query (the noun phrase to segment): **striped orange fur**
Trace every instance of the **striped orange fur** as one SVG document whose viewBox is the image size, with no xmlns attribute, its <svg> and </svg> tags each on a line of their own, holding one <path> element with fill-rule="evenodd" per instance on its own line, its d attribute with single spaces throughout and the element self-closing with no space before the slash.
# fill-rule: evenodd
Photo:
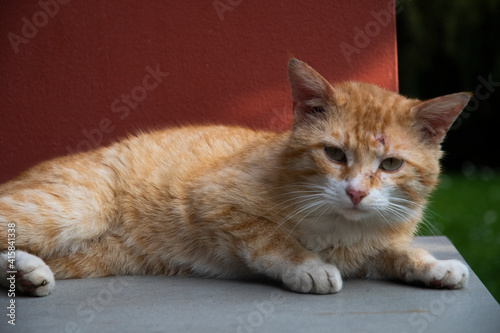
<svg viewBox="0 0 500 333">
<path fill-rule="evenodd" d="M 52 290 L 56 279 L 132 274 L 172 275 L 187 274 L 232 278 L 263 275 L 283 282 L 285 286 L 297 292 L 334 293 L 341 289 L 343 277 L 390 278 L 440 287 L 461 288 L 467 280 L 468 269 L 457 261 L 438 261 L 424 251 L 409 247 L 429 195 L 438 181 L 440 146 L 445 134 L 470 97 L 467 93 L 452 94 L 424 102 L 404 97 L 369 84 L 350 82 L 332 85 L 305 63 L 293 58 L 289 64 L 289 79 L 292 91 L 294 123 L 290 131 L 278 133 L 223 126 L 194 126 L 144 133 L 96 150 L 46 161 L 0 186 L 0 274 L 7 274 L 8 257 L 16 256 L 20 292 L 44 297 Z M 8 225 L 15 225 L 16 252 L 8 251 Z"/>
</svg>

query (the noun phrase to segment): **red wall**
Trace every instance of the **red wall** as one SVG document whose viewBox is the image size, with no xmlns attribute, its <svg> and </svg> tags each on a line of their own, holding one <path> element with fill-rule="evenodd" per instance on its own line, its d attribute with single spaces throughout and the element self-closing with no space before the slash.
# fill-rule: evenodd
<svg viewBox="0 0 500 333">
<path fill-rule="evenodd" d="M 330 1 L 207 0 L 203 1 L 119 0 L 113 1 L 92 0 L 80 1 L 56 0 L 2 1 L 0 12 L 0 182 L 5 181 L 35 163 L 48 158 L 104 144 L 138 130 L 190 123 L 224 123 L 279 130 L 289 127 L 291 121 L 290 100 L 286 71 L 287 61 L 291 55 L 307 62 L 331 81 L 356 80 L 371 82 L 392 90 L 397 90 L 397 70 L 394 5 L 390 0 Z M 159 70 L 155 77 L 150 73 Z"/>
</svg>

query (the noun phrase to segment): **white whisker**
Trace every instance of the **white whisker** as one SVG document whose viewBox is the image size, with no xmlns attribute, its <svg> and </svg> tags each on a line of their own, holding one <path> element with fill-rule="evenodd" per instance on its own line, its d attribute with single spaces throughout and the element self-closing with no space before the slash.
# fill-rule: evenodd
<svg viewBox="0 0 500 333">
<path fill-rule="evenodd" d="M 293 198 L 286 201 L 291 201 L 291 203 L 281 208 L 276 214 L 293 206 L 300 206 L 296 208 L 290 213 L 286 216 L 278 223 L 273 231 L 273 233 L 280 227 L 284 224 L 292 219 L 296 216 L 316 206 L 320 201 L 321 197 L 319 194 L 310 195 L 299 197 Z M 282 204 L 285 202 L 281 203 Z"/>
<path fill-rule="evenodd" d="M 308 210 L 311 209 L 308 213 L 304 216 L 296 223 L 295 224 L 289 232 L 287 238 L 291 235 L 295 228 L 306 218 L 311 214 L 325 204 L 322 202 L 316 202 L 309 207 L 305 207 L 308 208 L 304 210 Z M 313 209 L 311 208 L 315 208 Z"/>
</svg>

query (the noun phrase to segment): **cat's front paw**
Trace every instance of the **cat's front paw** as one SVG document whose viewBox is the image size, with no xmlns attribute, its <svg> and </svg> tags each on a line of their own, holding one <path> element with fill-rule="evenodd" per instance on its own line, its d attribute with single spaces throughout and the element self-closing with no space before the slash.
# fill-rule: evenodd
<svg viewBox="0 0 500 333">
<path fill-rule="evenodd" d="M 282 277 L 283 283 L 289 288 L 294 291 L 302 293 L 308 293 L 325 294 L 336 293 L 342 289 L 342 281 L 340 272 L 336 266 L 329 264 L 327 264 L 319 260 L 309 260 L 302 264 L 286 270 Z"/>
<path fill-rule="evenodd" d="M 469 271 L 466 266 L 457 260 L 437 260 L 436 262 L 430 265 L 428 271 L 415 274 L 413 277 L 409 276 L 412 279 L 422 282 L 427 286 L 437 288 L 459 289 L 464 287 L 469 277 Z"/>
</svg>

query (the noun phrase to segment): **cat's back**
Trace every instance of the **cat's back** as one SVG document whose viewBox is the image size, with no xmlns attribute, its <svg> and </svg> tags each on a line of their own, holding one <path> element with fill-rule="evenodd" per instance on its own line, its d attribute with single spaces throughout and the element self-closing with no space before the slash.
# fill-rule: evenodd
<svg viewBox="0 0 500 333">
<path fill-rule="evenodd" d="M 251 150 L 276 136 L 275 133 L 253 130 L 241 127 L 223 126 L 190 126 L 156 131 L 141 134 L 122 141 L 108 148 L 103 154 L 103 160 L 114 169 L 121 182 L 134 187 L 152 186 L 165 189 L 174 187 L 180 187 L 195 176 L 221 164 L 233 156 L 246 151 Z"/>
<path fill-rule="evenodd" d="M 43 188 L 45 183 L 60 184 L 65 187 L 78 186 L 95 189 L 101 192 L 109 192 L 107 196 L 114 197 L 117 190 L 128 191 L 132 188 L 163 187 L 172 187 L 187 181 L 194 175 L 214 166 L 233 155 L 269 140 L 277 134 L 261 131 L 257 131 L 241 127 L 215 126 L 189 126 L 144 132 L 116 142 L 108 146 L 86 152 L 60 157 L 43 162 L 27 170 L 11 181 L 0 186 L 0 195 L 11 190 L 29 188 Z"/>
<path fill-rule="evenodd" d="M 131 215 L 129 220 L 134 220 L 138 211 L 147 212 L 149 217 L 157 213 L 160 206 L 162 212 L 171 211 L 180 204 L 175 199 L 180 199 L 186 195 L 186 184 L 195 178 L 220 166 L 230 160 L 234 161 L 233 156 L 259 146 L 272 139 L 276 134 L 237 127 L 225 126 L 191 126 L 154 131 L 139 134 L 95 150 L 56 158 L 41 163 L 24 172 L 13 180 L 0 185 L 0 222 L 3 215 L 12 212 L 12 217 L 7 216 L 7 220 L 17 220 L 22 224 L 28 226 L 43 221 L 35 217 L 44 214 L 57 214 L 56 225 L 68 220 L 67 216 L 72 216 L 69 220 L 79 221 L 83 220 L 94 221 L 89 230 L 80 230 L 87 224 L 83 223 L 70 224 L 75 228 L 72 232 L 79 235 L 86 234 L 89 238 L 98 236 L 109 227 L 109 222 L 97 223 L 97 217 L 116 222 L 120 220 L 117 216 Z M 20 217 L 17 212 L 30 208 L 33 214 Z"/>
</svg>

